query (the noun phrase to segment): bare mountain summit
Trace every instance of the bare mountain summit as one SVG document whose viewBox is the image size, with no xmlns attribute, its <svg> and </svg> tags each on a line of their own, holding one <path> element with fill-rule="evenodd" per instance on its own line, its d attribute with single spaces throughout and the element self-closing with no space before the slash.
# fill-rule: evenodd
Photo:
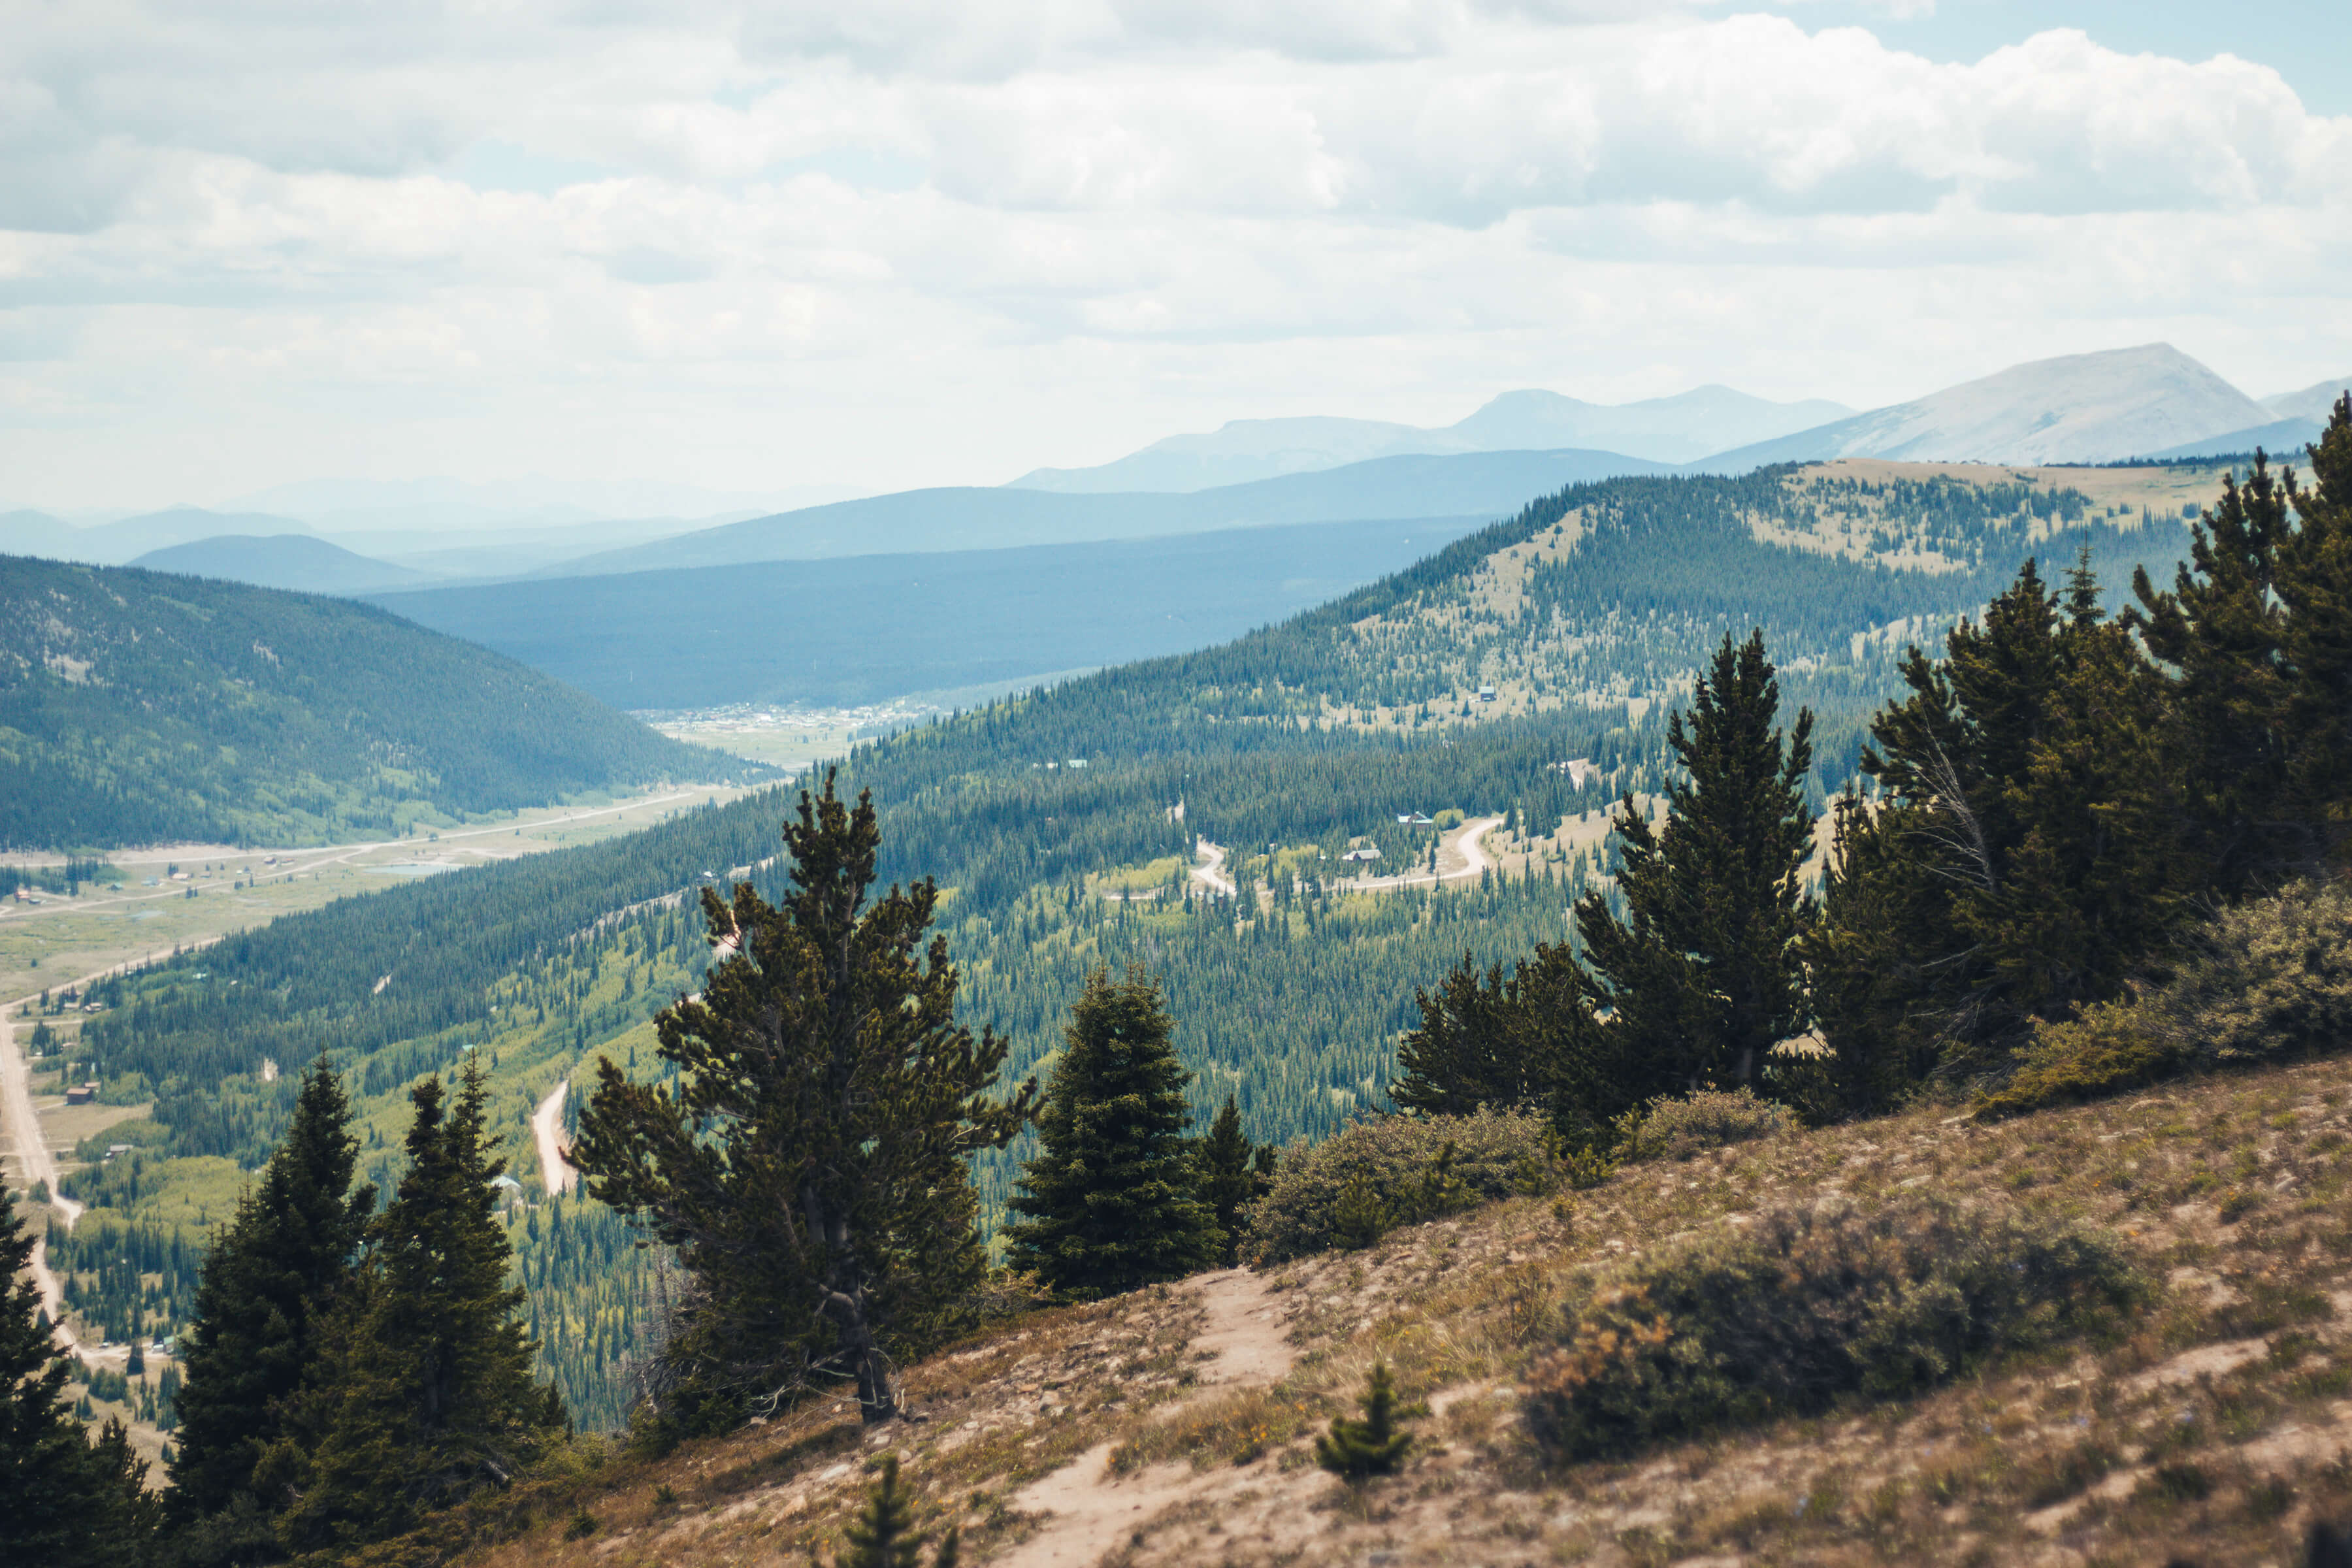
<svg viewBox="0 0 2352 1568">
<path fill-rule="evenodd" d="M 1777 439 L 1725 451 L 1699 466 L 1723 472 L 1742 471 L 1765 463 L 1860 458 L 2027 464 L 2101 462 L 2165 451 L 2221 433 L 2266 425 L 2277 416 L 2198 362 L 2168 344 L 2158 343 L 2024 363 L 1918 398 Z"/>
</svg>

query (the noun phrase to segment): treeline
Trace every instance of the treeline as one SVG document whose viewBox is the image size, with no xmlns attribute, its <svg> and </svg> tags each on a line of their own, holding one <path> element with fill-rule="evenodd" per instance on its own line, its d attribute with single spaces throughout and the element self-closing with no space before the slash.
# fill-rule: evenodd
<svg viewBox="0 0 2352 1568">
<path fill-rule="evenodd" d="M 670 740 L 520 663 L 348 601 L 149 572 L 0 556 L 0 847 L 103 847 L 175 840 L 296 843 L 395 832 L 424 816 L 478 815 L 541 805 L 584 791 L 626 788 L 663 780 L 753 777 L 768 770 Z"/>
</svg>

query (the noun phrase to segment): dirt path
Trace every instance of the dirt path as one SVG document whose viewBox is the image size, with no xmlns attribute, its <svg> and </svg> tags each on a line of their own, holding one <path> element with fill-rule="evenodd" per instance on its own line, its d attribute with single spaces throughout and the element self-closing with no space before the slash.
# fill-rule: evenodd
<svg viewBox="0 0 2352 1568">
<path fill-rule="evenodd" d="M 1051 1515 L 1043 1529 L 991 1561 L 999 1568 L 1088 1568 L 1120 1547 L 1151 1517 L 1218 1484 L 1223 1478 L 1197 1476 L 1189 1463 L 1160 1465 L 1119 1478 L 1107 1468 L 1113 1445 L 1102 1444 L 1020 1491 L 1010 1502 L 1014 1511 Z M 1227 1388 L 1272 1384 L 1288 1373 L 1297 1356 L 1283 1326 L 1283 1318 L 1260 1276 L 1236 1268 L 1194 1278 L 1182 1286 L 1204 1309 L 1204 1324 L 1191 1344 L 1193 1353 L 1210 1352 L 1213 1358 L 1199 1363 L 1197 1392 L 1160 1412 L 1163 1420 L 1202 1398 Z"/>
<path fill-rule="evenodd" d="M 538 1105 L 530 1121 L 538 1152 L 542 1185 L 550 1194 L 560 1194 L 570 1190 L 579 1174 L 567 1160 L 561 1134 L 562 1109 L 568 1091 L 568 1078 L 560 1080 Z"/>
</svg>

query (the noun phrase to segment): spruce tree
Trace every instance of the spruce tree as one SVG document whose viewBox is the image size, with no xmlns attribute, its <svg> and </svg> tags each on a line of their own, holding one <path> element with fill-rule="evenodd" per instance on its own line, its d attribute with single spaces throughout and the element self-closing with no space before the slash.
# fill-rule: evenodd
<svg viewBox="0 0 2352 1568">
<path fill-rule="evenodd" d="M 1265 1167 L 1272 1151 L 1255 1149 L 1243 1129 L 1235 1094 L 1230 1094 L 1200 1149 L 1203 1174 L 1202 1197 L 1213 1213 L 1222 1240 L 1222 1259 L 1229 1265 L 1238 1259 L 1240 1243 L 1247 1225 L 1244 1210 L 1265 1192 L 1271 1173 Z"/>
<path fill-rule="evenodd" d="M 153 1541 L 156 1510 L 143 1488 L 147 1464 L 133 1454 L 120 1423 L 111 1419 L 94 1443 L 87 1438 L 64 1392 L 70 1370 L 41 1308 L 39 1289 L 26 1271 L 35 1245 L 5 1187 L 0 1187 L 0 1553 L 6 1561 L 75 1568 L 117 1568 L 143 1562 Z"/>
<path fill-rule="evenodd" d="M 278 1502 L 254 1495 L 254 1466 L 279 1436 L 283 1404 L 295 1394 L 312 1356 L 316 1327 L 349 1279 L 375 1195 L 373 1187 L 352 1188 L 360 1142 L 352 1132 L 350 1105 L 339 1078 L 322 1060 L 304 1076 L 288 1129 L 255 1186 L 248 1188 L 206 1255 L 182 1350 L 173 1482 L 165 1505 L 177 1533 L 186 1534 L 198 1519 L 236 1512 L 237 1527 L 193 1532 L 218 1537 L 226 1556 L 246 1555 L 270 1538 L 266 1523 L 254 1523 Z M 183 1551 L 187 1561 L 212 1561 L 212 1552 Z"/>
<path fill-rule="evenodd" d="M 895 1454 L 884 1458 L 880 1474 L 857 1518 L 844 1530 L 849 1550 L 835 1557 L 833 1568 L 918 1568 L 927 1534 L 915 1530 L 911 1491 L 899 1485 L 899 1461 Z M 950 1525 L 933 1560 L 931 1568 L 954 1568 L 960 1558 L 960 1531 Z"/>
<path fill-rule="evenodd" d="M 2105 616 L 2086 559 L 2052 591 L 2030 560 L 1980 620 L 1955 627 L 1938 661 L 1913 648 L 1903 669 L 1912 693 L 1876 717 L 1861 764 L 1878 794 L 1841 805 L 1822 919 L 1801 945 L 1813 979 L 1813 1001 L 1850 1105 L 1886 1104 L 1927 1072 L 1999 1072 L 2032 1026 L 2117 994 L 2135 967 L 2157 952 L 2183 910 L 2183 889 L 2200 873 L 2179 839 L 2185 811 L 2170 750 L 2163 683 L 2126 626 Z"/>
<path fill-rule="evenodd" d="M 881 837 L 869 795 L 847 806 L 829 773 L 821 797 L 805 793 L 783 836 L 793 859 L 791 896 L 772 907 L 743 882 L 730 903 L 705 889 L 709 940 L 727 948 L 698 998 L 681 999 L 656 1018 L 662 1056 L 679 1069 L 677 1089 L 633 1083 L 606 1058 L 571 1155 L 594 1196 L 647 1220 L 695 1279 L 691 1303 L 667 1341 L 665 1419 L 684 1429 L 730 1426 L 823 1373 L 854 1376 L 866 1420 L 895 1415 L 888 1354 L 936 1342 L 965 1321 L 969 1295 L 986 1272 L 965 1156 L 1010 1142 L 1034 1111 L 1034 1084 L 1000 1101 L 992 1098 L 1007 1042 L 955 1024 L 958 974 L 940 937 L 922 946 L 939 896 L 929 879 L 868 903 Z"/>
<path fill-rule="evenodd" d="M 509 1479 L 568 1428 L 555 1393 L 532 1382 L 533 1344 L 513 1317 L 526 1293 L 507 1286 L 511 1244 L 496 1217 L 495 1179 L 505 1169 L 486 1123 L 487 1085 L 478 1062 L 467 1060 L 453 1101 L 435 1077 L 412 1091 L 415 1116 L 404 1144 L 408 1165 L 391 1203 L 372 1227 L 366 1264 L 325 1326 L 290 1436 L 258 1468 L 286 1475 L 298 1496 L 284 1521 L 289 1543 L 310 1549 L 382 1539 L 413 1527 L 424 1513 Z"/>
<path fill-rule="evenodd" d="M 2136 605 L 2128 618 L 2152 654 L 2170 668 L 2175 752 L 2182 769 L 2194 835 L 2184 847 L 2198 855 L 2201 873 L 2228 893 L 2314 860 L 2317 847 L 2294 821 L 2285 800 L 2298 738 L 2285 728 L 2287 683 L 2284 647 L 2290 608 L 2277 593 L 2281 552 L 2291 543 L 2297 497 L 2292 470 L 2274 475 L 2260 454 L 2243 485 L 2227 475 L 2220 503 L 2202 516 L 2170 592 L 2156 592 L 2144 566 L 2134 573 Z"/>
<path fill-rule="evenodd" d="M 1549 1113 L 1572 1140 L 1581 1142 L 1633 1102 L 1626 1098 L 1628 1071 L 1617 1056 L 1622 1037 L 1601 1027 L 1593 1016 L 1590 984 L 1568 943 L 1541 943 L 1506 977 L 1500 964 L 1491 965 L 1482 976 L 1467 952 L 1434 992 L 1417 988 L 1415 999 L 1423 1022 L 1399 1042 L 1399 1069 L 1390 1093 L 1400 1109 L 1421 1113 L 1464 1115 L 1484 1107 L 1538 1110 Z"/>
<path fill-rule="evenodd" d="M 1009 1207 L 1029 1218 L 1007 1226 L 1008 1260 L 1015 1268 L 1034 1270 L 1062 1297 L 1087 1300 L 1210 1268 L 1225 1249 L 1214 1211 L 1202 1199 L 1201 1169 L 1183 1133 L 1191 1120 L 1183 1091 L 1192 1077 L 1178 1061 L 1171 1041 L 1172 1027 L 1156 983 L 1138 969 L 1118 982 L 1098 967 L 1073 1005 L 1062 1050 L 1038 1117 L 1038 1153 L 1024 1168 Z"/>
<path fill-rule="evenodd" d="M 1398 1410 L 1388 1365 L 1377 1362 L 1369 1375 L 1362 1420 L 1334 1417 L 1327 1434 L 1317 1436 L 1316 1454 L 1318 1465 L 1351 1482 L 1360 1482 L 1372 1476 L 1394 1474 L 1413 1442 L 1411 1436 L 1396 1429 Z"/>
<path fill-rule="evenodd" d="M 1666 790 L 1669 816 L 1663 831 L 1654 830 L 1629 794 L 1614 824 L 1623 863 L 1616 883 L 1627 910 L 1622 925 L 1612 918 L 1600 891 L 1589 892 L 1577 907 L 1578 929 L 1608 1004 L 1625 1077 L 1615 1088 L 1627 1102 L 1712 1082 L 1727 1086 L 1753 1082 L 1771 1046 L 1798 1033 L 1805 1018 L 1801 971 L 1793 948 L 1807 913 L 1800 872 L 1811 846 L 1813 822 L 1804 794 L 1811 760 L 1810 711 L 1801 710 L 1786 737 L 1776 728 L 1780 689 L 1759 629 L 1740 645 L 1727 635 L 1707 672 L 1695 685 L 1689 709 L 1671 716 L 1667 740 L 1687 776 Z"/>
</svg>

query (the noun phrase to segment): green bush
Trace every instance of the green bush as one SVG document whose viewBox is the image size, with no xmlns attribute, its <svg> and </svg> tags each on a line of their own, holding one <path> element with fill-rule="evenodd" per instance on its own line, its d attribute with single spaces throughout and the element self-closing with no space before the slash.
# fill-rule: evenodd
<svg viewBox="0 0 2352 1568">
<path fill-rule="evenodd" d="M 1894 1397 L 1947 1383 L 1991 1352 L 2095 1329 L 2148 1291 L 2119 1242 L 2084 1227 L 1908 1194 L 1866 1210 L 1850 1204 L 1767 1211 L 1751 1223 L 1663 1248 L 1596 1282 L 1569 1315 L 1562 1346 L 1539 1359 L 1528 1380 L 1529 1426 L 1555 1454 L 1577 1459 L 1612 1455 L 1710 1427 L 1822 1411 L 1843 1396 Z"/>
<path fill-rule="evenodd" d="M 2352 889 L 2305 882 L 2223 911 L 2191 941 L 2169 982 L 2130 1000 L 2090 1006 L 2064 1022 L 2039 1024 L 2008 1082 L 1979 1101 L 1978 1115 L 1999 1116 L 2100 1097 L 2196 1068 L 2292 1058 L 2342 1047 L 2352 1039 Z"/>
<path fill-rule="evenodd" d="M 1793 1128 L 1794 1119 L 1783 1106 L 1760 1099 L 1745 1086 L 1729 1091 L 1702 1089 L 1685 1096 L 1655 1099 L 1619 1121 L 1620 1156 L 1627 1163 L 1664 1159 L 1687 1161 L 1716 1148 L 1774 1136 Z"/>
<path fill-rule="evenodd" d="M 1559 1184 L 1560 1173 L 1547 1121 L 1535 1113 L 1483 1110 L 1468 1116 L 1389 1116 L 1360 1121 L 1317 1145 L 1295 1144 L 1284 1151 L 1268 1192 L 1247 1209 L 1242 1255 L 1261 1266 L 1342 1247 L 1366 1247 L 1388 1231 L 1510 1194 L 1549 1192 Z"/>
</svg>

